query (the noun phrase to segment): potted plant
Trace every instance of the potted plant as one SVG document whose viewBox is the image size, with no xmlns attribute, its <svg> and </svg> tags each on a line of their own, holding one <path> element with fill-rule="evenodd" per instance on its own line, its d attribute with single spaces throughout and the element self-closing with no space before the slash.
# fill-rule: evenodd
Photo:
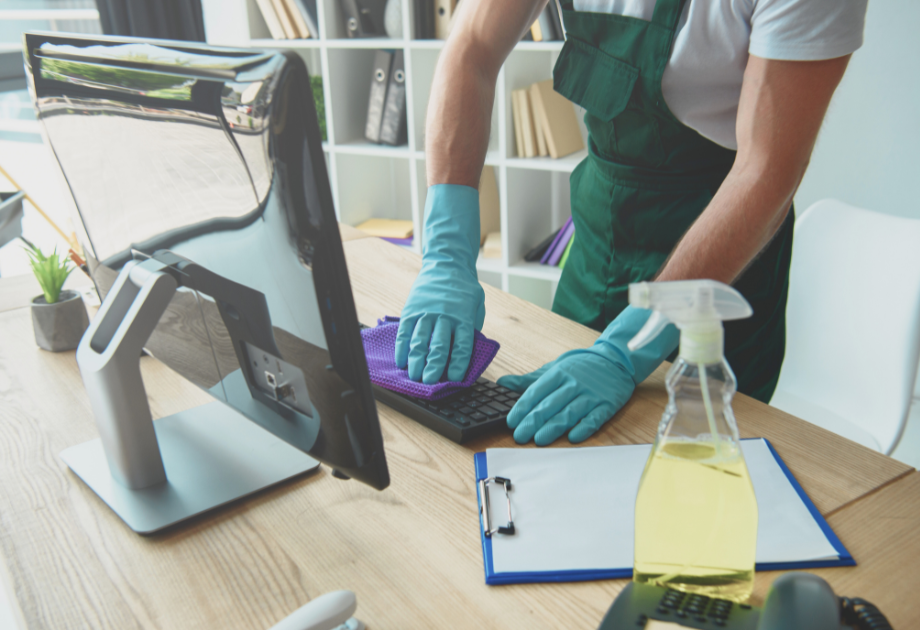
<svg viewBox="0 0 920 630">
<path fill-rule="evenodd" d="M 36 344 L 43 349 L 54 352 L 72 350 L 77 347 L 89 323 L 87 312 L 81 296 L 78 292 L 70 290 L 62 291 L 63 286 L 73 267 L 68 259 L 59 257 L 56 250 L 48 257 L 37 247 L 25 240 L 33 272 L 41 287 L 43 294 L 32 299 L 31 311 Z"/>
</svg>

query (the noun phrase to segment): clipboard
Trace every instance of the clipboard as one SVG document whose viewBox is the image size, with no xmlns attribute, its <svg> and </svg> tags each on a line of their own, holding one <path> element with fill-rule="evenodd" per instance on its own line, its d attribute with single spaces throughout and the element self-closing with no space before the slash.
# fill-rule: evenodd
<svg viewBox="0 0 920 630">
<path fill-rule="evenodd" d="M 514 489 L 527 480 L 489 476 L 487 452 L 474 454 L 477 496 L 486 585 L 552 582 L 569 582 L 608 579 L 632 578 L 632 566 L 540 571 L 497 571 L 495 567 L 493 542 L 497 537 L 522 534 L 514 525 Z M 765 571 L 848 566 L 855 566 L 856 562 L 812 502 L 768 440 L 756 437 L 765 444 L 785 478 L 825 537 L 827 542 L 837 554 L 837 558 L 798 561 L 794 562 L 758 562 L 754 568 L 758 571 Z M 488 486 L 503 487 L 507 496 L 507 517 L 505 513 L 506 506 L 497 500 L 495 495 L 487 490 Z M 483 493 L 493 496 L 487 518 L 482 507 L 488 502 L 483 500 Z M 508 532 L 509 527 L 512 533 L 500 533 L 499 526 Z M 598 449 L 620 448 L 614 447 L 587 447 Z M 487 521 L 490 526 L 487 531 Z"/>
</svg>

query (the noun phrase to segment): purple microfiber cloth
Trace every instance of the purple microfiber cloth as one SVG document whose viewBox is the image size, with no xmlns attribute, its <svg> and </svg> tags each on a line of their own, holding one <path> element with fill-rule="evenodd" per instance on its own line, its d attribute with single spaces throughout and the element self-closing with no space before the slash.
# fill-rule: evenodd
<svg viewBox="0 0 920 630">
<path fill-rule="evenodd" d="M 377 322 L 377 327 L 364 329 L 361 331 L 371 382 L 393 391 L 427 400 L 439 400 L 457 391 L 472 386 L 485 370 L 495 357 L 500 347 L 499 343 L 486 337 L 480 331 L 474 331 L 474 346 L 469 367 L 465 377 L 461 382 L 447 381 L 446 369 L 440 381 L 434 384 L 427 384 L 410 380 L 408 370 L 398 368 L 395 363 L 395 347 L 400 318 L 387 316 Z"/>
</svg>

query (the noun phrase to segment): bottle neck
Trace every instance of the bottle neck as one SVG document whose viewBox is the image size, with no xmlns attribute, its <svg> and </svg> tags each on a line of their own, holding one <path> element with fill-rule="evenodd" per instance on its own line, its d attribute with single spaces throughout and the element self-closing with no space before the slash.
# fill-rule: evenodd
<svg viewBox="0 0 920 630">
<path fill-rule="evenodd" d="M 724 331 L 720 322 L 715 326 L 685 328 L 681 329 L 679 356 L 689 363 L 707 365 L 720 363 L 723 357 L 724 337 Z"/>
</svg>

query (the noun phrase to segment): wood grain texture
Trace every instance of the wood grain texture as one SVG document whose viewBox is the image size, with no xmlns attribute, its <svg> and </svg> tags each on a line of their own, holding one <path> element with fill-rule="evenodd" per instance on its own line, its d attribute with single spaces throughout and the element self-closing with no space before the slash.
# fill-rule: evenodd
<svg viewBox="0 0 920 630">
<path fill-rule="evenodd" d="M 843 596 L 863 598 L 877 605 L 897 630 L 920 628 L 920 602 L 916 593 L 920 578 L 920 473 L 913 472 L 840 510 L 827 520 L 859 564 L 856 569 L 845 568 L 823 569 L 811 571 L 829 582 L 836 593 Z M 756 595 L 762 601 L 769 586 L 781 573 L 771 572 L 758 575 Z"/>
<path fill-rule="evenodd" d="M 27 308 L 0 313 L 0 548 L 29 628 L 267 628 L 317 595 L 345 587 L 358 593 L 358 615 L 372 628 L 595 628 L 624 581 L 486 587 L 484 581 L 473 473 L 473 453 L 487 447 L 512 445 L 510 435 L 493 436 L 461 447 L 382 405 L 378 405 L 392 483 L 383 493 L 354 482 L 337 481 L 324 469 L 149 538 L 133 534 L 64 464 L 57 455 L 65 448 L 98 436 L 73 353 L 51 354 L 34 347 Z M 860 496 L 907 473 L 907 467 L 741 396 L 736 407 L 744 432 L 769 436 L 822 511 L 838 510 L 831 520 L 862 566 L 835 570 L 853 576 L 849 592 L 863 593 L 863 574 L 883 585 L 897 578 L 897 588 L 920 585 L 916 574 L 870 572 L 869 556 L 882 552 L 856 536 L 888 524 L 887 520 L 848 525 L 863 503 L 883 495 Z M 487 374 L 490 378 L 533 369 L 568 349 L 591 344 L 597 333 L 486 286 L 487 316 L 484 332 L 504 345 Z M 419 267 L 417 256 L 373 238 L 344 244 L 360 320 L 370 324 L 383 314 L 397 314 Z M 664 403 L 660 369 L 637 393 L 627 407 L 588 445 L 650 441 Z M 154 418 L 206 403 L 211 398 L 152 358 L 140 360 Z M 917 492 L 905 499 L 917 509 Z"/>
</svg>

